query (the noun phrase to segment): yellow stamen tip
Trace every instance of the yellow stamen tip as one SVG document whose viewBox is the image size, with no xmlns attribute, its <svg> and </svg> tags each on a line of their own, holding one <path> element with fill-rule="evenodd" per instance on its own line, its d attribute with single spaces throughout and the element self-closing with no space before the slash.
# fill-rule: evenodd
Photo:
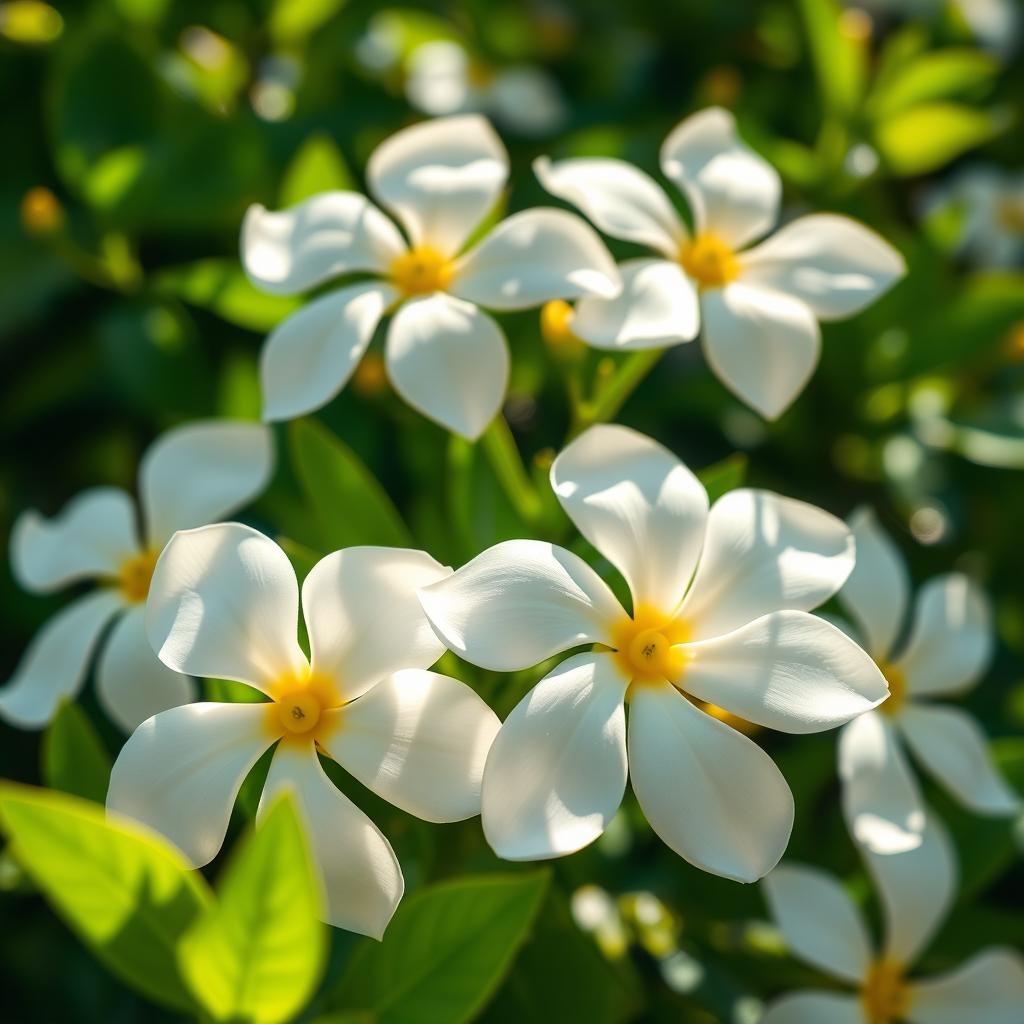
<svg viewBox="0 0 1024 1024">
<path fill-rule="evenodd" d="M 702 288 L 712 288 L 721 287 L 736 279 L 739 274 L 739 262 L 734 250 L 725 242 L 714 234 L 702 234 L 683 244 L 679 254 L 679 262 L 688 275 Z"/>
<path fill-rule="evenodd" d="M 286 731 L 294 734 L 301 735 L 311 732 L 318 725 L 323 709 L 320 702 L 309 689 L 296 691 L 278 700 L 276 705 L 279 722 Z"/>
<path fill-rule="evenodd" d="M 677 679 L 682 671 L 684 656 L 676 645 L 685 641 L 687 631 L 682 623 L 652 609 L 640 607 L 633 618 L 625 617 L 612 626 L 611 635 L 617 661 L 624 676 L 635 683 Z"/>
<path fill-rule="evenodd" d="M 145 602 L 148 596 L 154 570 L 160 551 L 147 550 L 125 560 L 121 565 L 118 575 L 119 588 L 126 601 L 133 604 L 140 604 Z"/>
<path fill-rule="evenodd" d="M 451 262 L 431 246 L 418 246 L 404 253 L 393 261 L 390 270 L 391 280 L 404 296 L 422 295 L 445 290 L 452 280 L 453 270 Z"/>
<path fill-rule="evenodd" d="M 880 709 L 884 714 L 893 715 L 899 712 L 905 704 L 907 693 L 907 685 L 904 673 L 893 664 L 886 662 L 880 662 L 879 667 L 889 686 L 889 697 L 880 705 Z"/>
</svg>

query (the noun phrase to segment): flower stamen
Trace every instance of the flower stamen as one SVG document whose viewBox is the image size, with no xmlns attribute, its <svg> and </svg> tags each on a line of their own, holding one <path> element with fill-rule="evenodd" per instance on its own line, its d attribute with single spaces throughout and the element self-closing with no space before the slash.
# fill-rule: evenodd
<svg viewBox="0 0 1024 1024">
<path fill-rule="evenodd" d="M 431 246 L 423 245 L 411 249 L 396 258 L 391 265 L 390 272 L 391 280 L 404 296 L 422 295 L 445 290 L 453 278 L 452 262 Z"/>
<path fill-rule="evenodd" d="M 902 967 L 890 961 L 881 960 L 875 962 L 870 968 L 860 997 L 869 1024 L 893 1024 L 904 1017 L 909 1006 L 910 998 L 910 991 L 904 980 Z"/>
<path fill-rule="evenodd" d="M 906 703 L 907 688 L 906 678 L 903 672 L 893 664 L 886 662 L 879 662 L 879 668 L 888 683 L 890 693 L 888 698 L 880 705 L 880 709 L 884 714 L 892 716 L 898 713 Z"/>
<path fill-rule="evenodd" d="M 270 693 L 273 701 L 268 707 L 268 728 L 273 735 L 287 739 L 316 739 L 324 724 L 322 720 L 325 711 L 340 706 L 341 701 L 336 688 L 330 680 L 314 675 L 308 669 L 303 672 L 283 678 L 272 687 Z"/>
<path fill-rule="evenodd" d="M 688 275 L 702 288 L 719 288 L 735 280 L 739 274 L 739 262 L 734 250 L 725 241 L 713 234 L 702 234 L 683 244 L 678 255 L 679 262 Z"/>
<path fill-rule="evenodd" d="M 632 682 L 652 682 L 678 678 L 685 658 L 677 645 L 685 641 L 687 634 L 685 625 L 654 610 L 640 607 L 635 617 L 625 617 L 612 626 L 611 636 L 615 650 L 614 656 L 624 676 Z"/>
<path fill-rule="evenodd" d="M 143 604 L 147 599 L 156 563 L 160 552 L 156 550 L 146 550 L 125 560 L 120 566 L 117 578 L 120 591 L 126 601 L 131 604 Z"/>
</svg>

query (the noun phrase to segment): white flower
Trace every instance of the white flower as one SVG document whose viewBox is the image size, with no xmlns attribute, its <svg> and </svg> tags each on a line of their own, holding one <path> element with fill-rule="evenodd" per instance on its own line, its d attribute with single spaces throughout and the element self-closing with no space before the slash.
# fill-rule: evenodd
<svg viewBox="0 0 1024 1024">
<path fill-rule="evenodd" d="M 406 95 L 412 105 L 433 116 L 470 112 L 486 113 L 508 130 L 523 135 L 546 135 L 558 130 L 567 118 L 566 107 L 555 79 L 541 67 L 526 64 L 493 69 L 473 59 L 466 49 L 453 40 L 438 39 L 417 46 L 408 57 L 405 86 Z"/>
<path fill-rule="evenodd" d="M 926 212 L 931 216 L 952 208 L 959 221 L 958 247 L 974 265 L 990 268 L 1011 268 L 1020 264 L 1024 254 L 1024 173 L 1005 173 L 994 166 L 974 165 L 958 171 L 946 182 L 936 188 L 928 199 Z"/>
<path fill-rule="evenodd" d="M 955 863 L 950 842 L 937 819 L 930 815 L 919 847 L 909 852 L 886 856 L 863 851 L 881 897 L 887 935 L 883 951 L 875 953 L 863 918 L 838 880 L 815 868 L 787 864 L 777 867 L 762 883 L 769 906 L 793 954 L 848 986 L 857 987 L 857 995 L 830 991 L 808 991 L 784 996 L 769 1007 L 760 1024 L 895 1024 L 896 1020 L 910 1024 L 1020 1024 L 1024 997 L 1024 965 L 1018 952 L 1007 948 L 989 948 L 979 953 L 957 970 L 924 981 L 906 977 L 950 908 L 956 892 Z"/>
<path fill-rule="evenodd" d="M 876 705 L 886 696 L 885 682 L 872 660 L 834 626 L 808 613 L 839 589 L 853 566 L 853 543 L 845 523 L 809 505 L 757 490 L 733 490 L 708 510 L 707 494 L 695 476 L 665 448 L 624 426 L 596 426 L 576 440 L 554 461 L 550 479 L 561 504 L 585 538 L 623 574 L 632 596 L 632 614 L 627 613 L 598 574 L 572 552 L 547 543 L 524 540 L 496 544 L 448 578 L 421 590 L 421 601 L 434 627 L 452 650 L 469 661 L 497 671 L 521 670 L 574 647 L 600 645 L 561 663 L 525 697 L 506 720 L 488 758 L 483 785 L 483 828 L 497 854 L 511 860 L 557 857 L 580 849 L 601 835 L 622 800 L 627 776 L 626 700 L 629 704 L 628 763 L 635 794 L 653 828 L 670 847 L 697 867 L 741 881 L 754 881 L 775 865 L 789 840 L 794 806 L 786 781 L 769 757 L 751 740 L 698 708 L 684 693 L 769 728 L 801 734 L 831 728 Z"/>
<path fill-rule="evenodd" d="M 577 206 L 606 234 L 653 249 L 656 257 L 633 259 L 621 264 L 623 288 L 619 297 L 591 296 L 579 301 L 572 325 L 573 333 L 593 347 L 618 350 L 655 348 L 691 340 L 702 330 L 706 359 L 724 384 L 767 419 L 777 418 L 802 390 L 818 362 L 820 342 L 818 321 L 848 318 L 877 298 L 906 272 L 902 257 L 880 237 L 851 219 L 831 214 L 810 215 L 786 225 L 764 243 L 744 250 L 776 224 L 782 184 L 775 170 L 737 138 L 733 116 L 721 108 L 709 108 L 683 121 L 668 136 L 661 149 L 661 169 L 685 194 L 693 215 L 695 234 L 689 233 L 662 187 L 638 168 L 616 159 L 586 158 L 534 162 L 537 176 L 548 191 Z"/>
<path fill-rule="evenodd" d="M 980 814 L 1009 815 L 1020 809 L 1020 799 L 1001 778 L 992 761 L 982 730 L 966 711 L 931 700 L 968 691 L 986 669 L 993 650 L 993 627 L 986 597 L 965 577 L 957 573 L 936 577 L 921 588 L 907 641 L 900 643 L 909 609 L 909 579 L 899 553 L 868 510 L 859 510 L 850 519 L 857 546 L 857 565 L 838 597 L 863 634 L 863 646 L 874 657 L 889 682 L 890 696 L 881 707 L 844 727 L 839 739 L 839 770 L 843 787 L 843 806 L 849 829 L 858 841 L 878 853 L 896 853 L 918 844 L 925 817 L 922 798 L 902 747 L 905 742 L 930 774 L 968 807 Z"/>
<path fill-rule="evenodd" d="M 238 524 L 223 524 L 176 534 L 156 565 L 146 616 L 147 634 L 162 661 L 174 671 L 241 681 L 269 696 L 270 703 L 197 703 L 163 712 L 146 721 L 127 741 L 113 768 L 106 806 L 155 828 L 179 847 L 195 867 L 208 863 L 221 847 L 238 789 L 260 755 L 276 743 L 259 811 L 284 787 L 294 792 L 322 878 L 327 918 L 332 924 L 380 938 L 405 889 L 400 866 L 389 843 L 369 819 L 332 784 L 319 763 L 318 751 L 332 758 L 376 794 L 418 817 L 437 822 L 461 820 L 479 813 L 483 760 L 500 723 L 484 702 L 464 683 L 425 670 L 444 652 L 418 605 L 417 588 L 451 574 L 422 551 L 357 546 L 327 555 L 310 572 L 302 586 L 301 603 L 312 655 L 308 660 L 296 640 L 300 597 L 295 572 L 281 548 L 259 532 Z"/>
<path fill-rule="evenodd" d="M 21 728 L 40 728 L 49 722 L 61 701 L 76 696 L 103 631 L 117 617 L 97 664 L 97 695 L 106 713 L 128 733 L 153 713 L 194 700 L 194 683 L 185 676 L 168 670 L 155 658 L 145 636 L 143 614 L 151 576 L 160 550 L 174 532 L 214 521 L 248 503 L 262 491 L 270 477 L 273 461 L 272 436 L 261 424 L 215 421 L 189 424 L 167 432 L 147 450 L 140 465 L 138 487 L 141 520 L 130 496 L 116 487 L 93 487 L 74 498 L 59 515 L 48 521 L 33 510 L 22 514 L 12 530 L 11 553 L 14 575 L 24 588 L 44 594 L 84 580 L 96 580 L 100 588 L 74 600 L 46 624 L 33 640 L 8 685 L 0 693 L 0 715 Z"/>
<path fill-rule="evenodd" d="M 242 231 L 242 257 L 248 276 L 259 289 L 280 294 L 300 293 L 337 276 L 361 272 L 374 276 L 318 297 L 275 329 L 263 348 L 261 371 L 266 420 L 288 419 L 319 408 L 336 395 L 350 377 L 385 313 L 395 310 L 387 331 L 385 361 L 393 387 L 411 405 L 450 430 L 474 440 L 499 410 L 507 386 L 509 359 L 505 337 L 497 323 L 478 307 L 510 311 L 538 306 L 550 299 L 619 293 L 618 271 L 601 240 L 581 218 L 558 209 L 532 209 L 509 216 L 463 253 L 469 238 L 498 200 L 508 177 L 508 155 L 487 120 L 474 114 L 433 120 L 402 130 L 381 144 L 371 156 L 366 171 L 372 193 L 400 220 L 408 238 L 371 202 L 356 192 L 326 192 L 276 214 L 254 205 L 247 213 Z"/>
</svg>

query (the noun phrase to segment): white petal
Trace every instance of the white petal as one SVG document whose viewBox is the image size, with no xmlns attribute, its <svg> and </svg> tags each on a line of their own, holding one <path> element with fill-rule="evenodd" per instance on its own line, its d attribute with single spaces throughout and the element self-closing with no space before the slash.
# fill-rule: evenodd
<svg viewBox="0 0 1024 1024">
<path fill-rule="evenodd" d="M 856 544 L 856 561 L 853 570 L 839 594 L 839 600 L 854 619 L 867 640 L 867 649 L 877 660 L 887 660 L 891 657 L 895 642 L 905 621 L 909 604 L 909 579 L 905 564 L 897 548 L 879 524 L 873 510 L 861 507 L 851 515 L 849 522 Z"/>
<path fill-rule="evenodd" d="M 968 690 L 986 670 L 994 651 L 994 631 L 989 603 L 984 593 L 962 574 L 954 573 L 933 578 L 919 590 L 913 625 L 908 643 L 897 663 L 905 675 L 909 692 L 915 696 L 952 694 Z"/>
<path fill-rule="evenodd" d="M 146 612 L 141 606 L 129 609 L 114 627 L 102 651 L 97 671 L 97 696 L 106 713 L 128 734 L 157 712 L 193 702 L 196 696 L 195 684 L 190 677 L 173 671 L 162 664 L 156 656 L 146 637 L 144 617 Z"/>
<path fill-rule="evenodd" d="M 367 163 L 367 178 L 374 195 L 399 217 L 416 245 L 429 245 L 445 255 L 453 255 L 496 203 L 508 177 L 508 156 L 501 141 L 485 118 L 472 114 L 425 121 L 398 132 L 379 145 Z"/>
<path fill-rule="evenodd" d="M 865 860 L 880 894 L 886 923 L 886 957 L 899 963 L 910 966 L 926 945 L 948 912 L 956 893 L 956 867 L 955 854 L 945 829 L 933 814 L 928 814 L 919 845 L 913 849 L 893 854 L 880 853 L 864 850 Z"/>
<path fill-rule="evenodd" d="M 460 260 L 450 289 L 452 293 L 470 301 L 497 310 L 516 310 L 536 307 L 551 299 L 574 299 L 590 294 L 610 298 L 620 293 L 621 282 L 618 270 L 609 252 L 594 230 L 579 217 L 567 211 L 537 207 L 514 214 L 503 221 Z"/>
<path fill-rule="evenodd" d="M 273 757 L 258 811 L 263 814 L 282 790 L 290 790 L 293 794 L 301 817 L 306 827 L 312 854 L 320 872 L 325 900 L 325 918 L 331 925 L 381 939 L 404 891 L 404 881 L 399 863 L 389 843 L 369 818 L 332 784 L 321 766 L 313 743 L 283 743 L 279 745 Z"/>
<path fill-rule="evenodd" d="M 677 263 L 656 259 L 638 259 L 624 262 L 619 267 L 623 285 L 622 292 L 614 299 L 586 295 L 578 301 L 571 325 L 572 333 L 590 345 L 600 349 L 623 350 L 664 347 L 693 339 L 699 331 L 699 304 L 695 287 Z"/>
<path fill-rule="evenodd" d="M 507 389 L 509 370 L 509 356 L 504 334 L 492 318 L 472 304 L 442 293 L 404 303 L 391 321 L 386 344 L 386 367 L 394 388 L 410 405 L 445 428 L 473 441 L 479 437 L 500 409 Z"/>
<path fill-rule="evenodd" d="M 743 401 L 769 420 L 779 417 L 803 390 L 818 363 L 820 347 L 820 329 L 809 306 L 797 299 L 737 282 L 720 289 L 706 290 L 702 298 L 705 355 L 718 378 Z"/>
<path fill-rule="evenodd" d="M 693 574 L 703 542 L 708 509 L 707 494 L 698 479 L 678 458 L 657 442 L 629 428 L 616 425 L 594 425 L 562 451 L 550 469 L 551 484 L 556 496 L 581 533 L 622 573 L 630 587 L 635 608 L 643 603 L 669 615 L 678 605 Z"/>
<path fill-rule="evenodd" d="M 451 576 L 451 571 L 422 551 L 360 545 L 331 553 L 317 563 L 303 582 L 302 604 L 309 635 L 313 673 L 332 677 L 345 701 L 354 699 L 386 676 L 402 669 L 426 669 L 444 653 L 444 645 L 432 630 L 419 601 L 418 589 Z"/>
<path fill-rule="evenodd" d="M 213 420 L 204 422 L 193 422 L 166 432 L 147 450 L 140 467 L 140 497 L 150 546 L 161 547 L 173 533 L 218 521 L 253 500 L 267 485 L 273 469 L 273 436 L 268 428 L 258 423 Z"/>
<path fill-rule="evenodd" d="M 272 212 L 257 204 L 248 208 L 242 228 L 241 255 L 246 272 L 257 289 L 276 294 L 292 294 L 304 291 L 333 277 L 357 271 L 386 272 L 407 247 L 393 223 L 364 196 L 353 192 L 326 192 L 312 197 L 287 210 Z"/>
<path fill-rule="evenodd" d="M 708 108 L 686 119 L 669 134 L 661 149 L 661 165 L 664 173 L 684 190 L 693 208 L 694 217 L 699 231 L 715 234 L 737 248 L 769 231 L 776 222 L 781 192 L 781 181 L 774 168 L 737 138 L 734 116 L 720 108 Z"/>
<path fill-rule="evenodd" d="M 48 723 L 62 699 L 72 699 L 80 689 L 95 647 L 104 628 L 111 618 L 123 605 L 115 591 L 104 589 L 75 600 L 46 622 L 32 640 L 8 683 L 0 692 L 0 716 L 20 728 L 39 728 Z"/>
<path fill-rule="evenodd" d="M 627 778 L 624 698 L 625 686 L 609 655 L 585 653 L 570 658 L 542 679 L 519 703 L 502 726 L 486 763 L 483 792 L 483 828 L 488 842 L 500 857 L 510 860 L 536 860 L 566 855 L 587 846 L 602 834 L 621 803 Z"/>
<path fill-rule="evenodd" d="M 850 573 L 854 559 L 854 546 L 849 530 L 841 520 L 812 505 L 766 491 L 743 488 L 729 492 L 716 502 L 709 513 L 705 542 L 697 572 L 680 614 L 694 640 L 722 635 L 766 613 L 786 609 L 811 611 L 838 591 Z"/>
<path fill-rule="evenodd" d="M 608 642 L 610 626 L 624 614 L 607 585 L 582 559 L 561 547 L 534 540 L 514 540 L 497 544 L 478 555 L 448 578 L 421 590 L 420 600 L 435 630 L 451 650 L 472 663 L 497 671 L 515 671 L 535 665 L 556 653 L 584 644 Z"/>
<path fill-rule="evenodd" d="M 648 246 L 673 260 L 689 235 L 662 187 L 643 171 L 622 160 L 602 158 L 581 158 L 552 161 L 546 156 L 534 160 L 533 169 L 542 186 L 550 193 L 575 206 L 601 231 L 613 237 Z"/>
<path fill-rule="evenodd" d="M 770 613 L 726 635 L 686 646 L 686 659 L 674 683 L 698 698 L 717 705 L 744 719 L 779 731 L 802 734 L 832 729 L 877 706 L 888 696 L 887 683 L 873 660 L 841 631 L 824 620 L 805 612 L 789 610 Z"/>
<path fill-rule="evenodd" d="M 264 419 L 270 421 L 287 420 L 306 414 L 326 404 L 344 387 L 365 352 L 386 309 L 398 297 L 395 289 L 380 282 L 363 282 L 328 294 L 311 302 L 278 326 L 267 338 L 261 353 L 260 370 Z"/>
<path fill-rule="evenodd" d="M 832 875 L 813 867 L 784 863 L 772 871 L 762 883 L 768 904 L 792 954 L 827 973 L 857 985 L 865 978 L 873 956 L 869 937 L 862 915 L 843 886 Z"/>
<path fill-rule="evenodd" d="M 901 255 L 876 233 L 849 218 L 832 214 L 817 214 L 800 218 L 784 227 L 760 245 L 742 256 L 742 278 L 748 283 L 797 297 L 808 305 L 820 320 L 833 320 L 849 317 L 873 302 L 906 273 L 905 263 Z"/>
<path fill-rule="evenodd" d="M 325 751 L 373 792 L 409 813 L 431 822 L 459 821 L 480 813 L 482 780 L 487 753 L 501 724 L 496 715 L 468 685 L 447 676 L 410 668 L 387 676 L 352 703 L 327 713 L 329 734 L 319 742 Z"/>
<path fill-rule="evenodd" d="M 258 531 L 236 523 L 214 525 L 176 534 L 164 550 L 156 566 L 147 603 L 146 627 L 150 645 L 167 667 L 189 675 L 240 680 L 267 691 L 282 677 L 299 674 L 307 662 L 297 642 L 298 586 L 293 568 L 281 548 Z"/>
<path fill-rule="evenodd" d="M 986 736 L 973 717 L 961 709 L 913 701 L 903 710 L 899 723 L 913 752 L 938 781 L 946 787 L 962 802 L 977 813 L 995 815 L 1011 815 L 1021 808 L 1021 800 L 998 772 L 989 749 Z"/>
<path fill-rule="evenodd" d="M 10 544 L 12 567 L 16 579 L 24 588 L 38 592 L 49 592 L 88 577 L 116 577 L 122 562 L 138 554 L 139 546 L 134 505 L 130 497 L 122 490 L 112 487 L 99 487 L 86 490 L 74 498 L 51 520 L 34 511 L 23 512 L 14 524 Z"/>
<path fill-rule="evenodd" d="M 855 996 L 825 992 L 806 991 L 784 996 L 769 1005 L 759 1024 L 868 1024 L 859 998 Z"/>
<path fill-rule="evenodd" d="M 873 711 L 861 716 L 845 726 L 839 736 L 838 759 L 843 808 L 849 830 L 857 842 L 880 854 L 899 854 L 919 846 L 925 822 L 925 815 L 920 792 L 893 726 L 882 713 Z"/>
<path fill-rule="evenodd" d="M 113 766 L 107 798 L 107 811 L 126 815 L 158 831 L 179 848 L 194 867 L 200 867 L 212 860 L 221 847 L 238 790 L 254 764 L 275 739 L 267 727 L 267 705 L 199 703 L 169 709 L 145 721 L 129 738 Z"/>
<path fill-rule="evenodd" d="M 700 710 L 668 684 L 643 684 L 632 689 L 628 735 L 629 766 L 634 792 L 654 831 L 680 856 L 705 871 L 743 882 L 754 882 L 776 866 L 788 843 L 794 819 L 793 799 L 788 784 L 770 757 L 750 739 Z"/>
<path fill-rule="evenodd" d="M 914 983 L 907 1018 L 913 1024 L 1007 1024 L 1019 1024 L 1024 1007 L 1024 963 L 1019 952 L 1008 948 L 991 948 L 979 953 L 957 970 L 930 980 Z"/>
</svg>

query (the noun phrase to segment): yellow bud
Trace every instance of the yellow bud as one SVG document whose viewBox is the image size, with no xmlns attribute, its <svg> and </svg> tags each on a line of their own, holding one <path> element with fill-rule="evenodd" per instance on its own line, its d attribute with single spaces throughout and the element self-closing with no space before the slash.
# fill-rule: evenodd
<svg viewBox="0 0 1024 1024">
<path fill-rule="evenodd" d="M 568 302 L 559 299 L 549 301 L 542 307 L 540 315 L 540 325 L 542 337 L 553 353 L 563 360 L 574 361 L 582 356 L 585 346 L 572 330 L 572 322 L 575 314 L 573 308 Z"/>
<path fill-rule="evenodd" d="M 60 13 L 50 5 L 36 0 L 13 0 L 0 6 L 0 34 L 13 42 L 28 45 L 38 45 L 54 42 L 63 32 L 64 22 Z"/>
</svg>

